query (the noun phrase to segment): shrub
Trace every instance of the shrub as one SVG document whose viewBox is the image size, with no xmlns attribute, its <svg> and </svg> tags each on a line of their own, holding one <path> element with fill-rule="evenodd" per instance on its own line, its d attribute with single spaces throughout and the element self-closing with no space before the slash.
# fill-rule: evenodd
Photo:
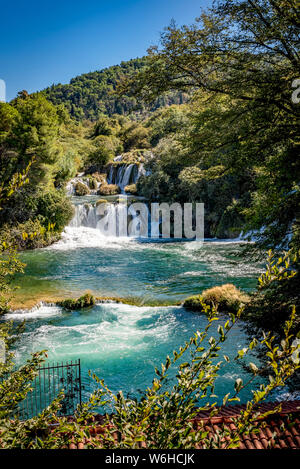
<svg viewBox="0 0 300 469">
<path fill-rule="evenodd" d="M 89 188 L 84 184 L 78 181 L 75 187 L 75 193 L 77 196 L 81 196 L 88 195 L 90 192 Z"/>
<path fill-rule="evenodd" d="M 37 218 L 33 220 L 29 220 L 23 223 L 16 223 L 14 226 L 7 224 L 3 226 L 0 231 L 0 236 L 1 242 L 4 242 L 8 245 L 13 245 L 18 250 L 42 248 L 51 244 L 59 239 L 59 234 L 53 230 L 53 226 L 49 226 L 49 230 L 45 228 Z"/>
<path fill-rule="evenodd" d="M 97 181 L 97 179 L 92 176 L 88 176 L 88 181 L 90 189 L 95 190 L 96 190 L 98 186 Z"/>
<path fill-rule="evenodd" d="M 136 184 L 133 184 L 125 186 L 125 192 L 128 192 L 132 194 L 137 194 L 138 190 L 137 192 L 137 188 Z"/>
<path fill-rule="evenodd" d="M 102 184 L 98 192 L 99 195 L 115 195 L 120 193 L 120 189 L 118 185 L 114 184 Z"/>
<path fill-rule="evenodd" d="M 225 285 L 213 287 L 213 288 L 203 291 L 202 295 L 205 302 L 210 305 L 215 307 L 221 311 L 232 312 L 236 312 L 242 306 L 249 302 L 249 296 L 242 292 L 232 284 L 225 284 Z"/>
<path fill-rule="evenodd" d="M 68 310 L 76 310 L 89 307 L 95 305 L 95 298 L 90 293 L 86 293 L 86 294 L 82 296 L 77 299 L 67 299 L 57 303 L 60 306 Z"/>
<path fill-rule="evenodd" d="M 186 308 L 190 310 L 197 311 L 201 311 L 203 310 L 202 306 L 202 302 L 203 300 L 201 296 L 202 295 L 196 295 L 189 297 L 184 300 L 183 305 Z"/>
<path fill-rule="evenodd" d="M 54 224 L 54 231 L 61 232 L 71 219 L 74 213 L 74 209 L 69 198 L 65 196 L 63 192 L 56 190 L 50 191 L 45 194 L 40 195 L 37 200 L 37 212 L 40 216 L 40 220 L 42 216 L 44 220 L 42 223 L 45 228 L 48 228 L 49 223 Z"/>
<path fill-rule="evenodd" d="M 243 306 L 249 302 L 249 296 L 242 292 L 232 284 L 226 284 L 221 286 L 217 286 L 203 291 L 202 295 L 198 295 L 187 298 L 184 302 L 184 306 L 189 309 L 198 311 L 202 311 L 202 301 L 216 308 L 220 311 L 227 312 L 237 312 L 239 308 Z"/>
</svg>

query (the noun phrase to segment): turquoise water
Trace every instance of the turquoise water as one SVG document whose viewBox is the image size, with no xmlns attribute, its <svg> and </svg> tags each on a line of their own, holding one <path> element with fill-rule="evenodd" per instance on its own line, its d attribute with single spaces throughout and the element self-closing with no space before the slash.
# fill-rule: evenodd
<svg viewBox="0 0 300 469">
<path fill-rule="evenodd" d="M 109 387 L 116 392 L 122 389 L 125 394 L 138 397 L 140 391 L 150 385 L 154 376 L 154 366 L 158 367 L 165 361 L 165 357 L 191 337 L 195 331 L 202 330 L 206 323 L 206 318 L 202 315 L 187 311 L 181 307 L 141 307 L 118 304 L 99 304 L 92 308 L 84 311 L 67 312 L 55 306 L 42 306 L 27 313 L 15 313 L 11 315 L 14 320 L 27 318 L 27 329 L 17 347 L 17 362 L 22 363 L 29 353 L 38 350 L 48 349 L 49 353 L 48 362 L 53 363 L 81 358 L 83 381 L 86 387 L 83 397 L 87 397 L 92 386 L 88 378 L 88 369 L 93 370 L 100 378 L 104 378 Z M 221 403 L 221 397 L 234 390 L 234 383 L 237 377 L 246 378 L 246 374 L 236 361 L 224 366 L 216 383 L 216 393 L 219 397 L 218 401 Z M 244 347 L 247 341 L 240 325 L 235 325 L 229 340 L 225 342 L 221 353 L 233 358 L 238 348 Z M 241 398 L 245 401 L 250 395 L 249 390 L 242 393 Z M 212 335 L 216 334 L 216 325 L 212 330 Z"/>
<path fill-rule="evenodd" d="M 22 288 L 16 293 L 19 297 L 32 298 L 61 296 L 62 292 L 67 296 L 76 296 L 89 289 L 99 297 L 138 297 L 147 302 L 177 302 L 192 294 L 196 294 L 209 287 L 226 283 L 232 283 L 246 291 L 250 291 L 256 286 L 257 278 L 262 269 L 260 265 L 252 263 L 240 256 L 242 248 L 239 243 L 217 242 L 207 242 L 202 245 L 196 242 L 159 242 L 155 243 L 141 242 L 126 238 L 107 238 L 99 236 L 96 229 L 82 228 L 68 228 L 61 241 L 52 247 L 23 254 L 22 259 L 27 265 L 24 275 L 20 276 L 16 281 Z"/>
<path fill-rule="evenodd" d="M 81 359 L 83 379 L 86 384 L 85 398 L 91 389 L 91 384 L 87 377 L 89 369 L 105 380 L 109 387 L 116 392 L 120 390 L 133 396 L 140 396 L 140 391 L 150 385 L 154 376 L 154 367 L 160 365 L 165 358 L 192 336 L 196 330 L 202 330 L 207 323 L 204 316 L 174 305 L 190 295 L 198 293 L 209 287 L 226 283 L 232 283 L 246 291 L 251 291 L 255 286 L 262 267 L 241 257 L 242 245 L 237 242 L 146 242 L 125 238 L 109 238 L 101 236 L 96 229 L 85 227 L 67 227 L 60 242 L 48 248 L 24 253 L 21 257 L 27 265 L 25 275 L 19 277 L 16 282 L 22 287 L 17 294 L 24 299 L 67 295 L 77 296 L 88 289 L 100 297 L 134 297 L 140 299 L 140 304 L 158 304 L 158 306 L 134 306 L 112 303 L 98 304 L 93 308 L 69 313 L 58 306 L 42 305 L 29 310 L 23 310 L 8 314 L 8 318 L 27 321 L 26 330 L 17 346 L 17 362 L 22 363 L 33 351 L 47 349 L 49 363 Z M 216 384 L 216 391 L 220 402 L 225 394 L 232 392 L 236 377 L 246 378 L 245 371 L 234 361 L 223 367 Z M 236 325 L 222 352 L 232 358 L 238 349 L 244 347 L 248 340 L 240 325 Z M 241 396 L 244 401 L 250 397 L 250 391 L 245 390 Z"/>
</svg>

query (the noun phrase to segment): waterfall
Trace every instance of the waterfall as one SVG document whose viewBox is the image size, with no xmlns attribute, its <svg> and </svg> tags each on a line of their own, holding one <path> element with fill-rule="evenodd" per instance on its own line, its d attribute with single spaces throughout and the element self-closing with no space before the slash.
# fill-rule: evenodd
<svg viewBox="0 0 300 469">
<path fill-rule="evenodd" d="M 125 163 L 116 165 L 111 164 L 108 172 L 107 179 L 108 184 L 115 184 L 119 186 L 122 192 L 124 192 L 124 190 L 127 185 L 134 184 L 137 182 L 141 175 L 145 175 L 145 172 L 143 164 L 138 165 L 135 163 L 128 164 Z"/>
<path fill-rule="evenodd" d="M 114 204 L 110 203 L 97 205 L 88 204 L 76 205 L 75 208 L 75 214 L 68 226 L 70 228 L 79 228 L 84 227 L 97 230 L 101 236 L 116 237 L 121 236 L 119 237 L 127 236 L 127 205 L 123 203 Z"/>
<path fill-rule="evenodd" d="M 119 185 L 122 191 L 130 182 L 132 173 L 136 166 L 135 164 L 129 164 L 131 165 L 127 166 L 125 170 Z"/>
<path fill-rule="evenodd" d="M 88 179 L 82 176 L 83 172 L 81 174 L 74 178 L 69 181 L 66 186 L 66 190 L 68 195 L 70 196 L 75 195 L 75 191 L 76 185 L 77 183 L 81 183 L 82 185 L 86 186 L 88 193 L 92 195 L 97 193 L 98 190 L 101 184 L 97 181 L 97 185 L 96 189 L 92 189 L 89 184 Z"/>
</svg>

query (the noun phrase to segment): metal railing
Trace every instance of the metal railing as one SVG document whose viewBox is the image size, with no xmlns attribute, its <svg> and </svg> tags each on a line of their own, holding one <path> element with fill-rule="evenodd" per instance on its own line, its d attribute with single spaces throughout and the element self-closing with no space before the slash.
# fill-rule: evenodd
<svg viewBox="0 0 300 469">
<path fill-rule="evenodd" d="M 24 401 L 19 404 L 18 411 L 18 417 L 23 420 L 34 417 L 47 407 L 59 394 L 63 390 L 64 397 L 61 403 L 60 415 L 72 415 L 76 409 L 77 405 L 82 403 L 82 394 L 81 371 L 80 359 L 74 361 L 43 366 L 38 369 L 38 373 L 32 383 L 32 390 L 27 395 Z"/>
</svg>

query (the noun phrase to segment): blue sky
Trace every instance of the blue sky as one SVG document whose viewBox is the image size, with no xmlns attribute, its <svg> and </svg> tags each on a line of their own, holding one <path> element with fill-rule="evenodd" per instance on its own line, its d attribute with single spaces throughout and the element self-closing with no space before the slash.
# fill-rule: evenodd
<svg viewBox="0 0 300 469">
<path fill-rule="evenodd" d="M 119 63 L 124 60 L 144 55 L 149 46 L 158 42 L 159 34 L 172 18 L 179 24 L 191 24 L 200 13 L 202 8 L 210 4 L 210 0 L 117 0 L 113 1 L 91 0 L 79 1 L 75 0 L 29 1 L 8 1 L 0 3 L 0 79 L 6 80 L 7 100 L 12 99 L 19 91 L 25 89 L 30 92 L 42 89 L 54 83 L 68 83 L 72 77 Z"/>
</svg>

